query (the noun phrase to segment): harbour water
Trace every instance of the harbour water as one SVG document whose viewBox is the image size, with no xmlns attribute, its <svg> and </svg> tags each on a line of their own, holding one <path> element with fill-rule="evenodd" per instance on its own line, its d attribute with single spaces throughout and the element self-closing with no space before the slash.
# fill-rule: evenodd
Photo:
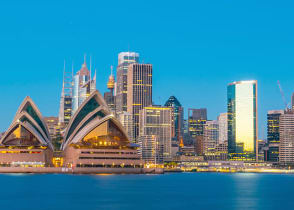
<svg viewBox="0 0 294 210">
<path fill-rule="evenodd" d="M 19 210 L 26 209 L 69 209 L 73 210 L 108 209 L 174 209 L 241 209 L 294 209 L 293 188 L 294 190 L 294 175 L 288 174 L 266 174 L 244 173 L 234 173 L 230 174 L 222 173 L 169 173 L 162 175 L 82 175 L 26 174 L 6 174 L 0 175 L 1 185 L 0 191 L 1 209 L 15 209 Z"/>
</svg>

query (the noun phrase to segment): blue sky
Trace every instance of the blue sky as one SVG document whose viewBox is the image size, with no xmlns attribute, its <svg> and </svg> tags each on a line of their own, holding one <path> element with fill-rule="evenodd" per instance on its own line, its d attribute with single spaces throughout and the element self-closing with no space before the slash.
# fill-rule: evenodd
<svg viewBox="0 0 294 210">
<path fill-rule="evenodd" d="M 64 58 L 70 63 L 73 59 L 76 72 L 81 67 L 84 54 L 92 55 L 93 65 L 97 68 L 98 88 L 102 94 L 106 89 L 106 83 L 110 70 L 110 65 L 116 66 L 118 53 L 129 49 L 140 53 L 142 62 L 154 64 L 154 103 L 163 104 L 170 95 L 175 95 L 185 108 L 194 108 L 207 107 L 209 119 L 215 119 L 219 112 L 226 112 L 226 86 L 229 82 L 250 79 L 258 79 L 260 138 L 266 135 L 266 111 L 274 109 L 283 109 L 283 102 L 277 84 L 279 79 L 289 103 L 294 85 L 294 27 L 293 1 L 224 1 L 220 0 L 202 1 L 158 1 L 153 0 L 143 1 L 55 1 L 0 1 L 0 61 L 0 91 L 1 95 L 0 112 L 0 130 L 4 131 L 9 125 L 19 105 L 26 95 L 31 96 L 45 116 L 57 115 L 62 82 L 62 73 Z"/>
</svg>

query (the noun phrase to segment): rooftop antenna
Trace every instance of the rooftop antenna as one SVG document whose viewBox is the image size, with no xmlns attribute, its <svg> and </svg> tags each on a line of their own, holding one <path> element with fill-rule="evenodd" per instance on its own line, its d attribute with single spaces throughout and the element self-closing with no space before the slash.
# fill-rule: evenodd
<svg viewBox="0 0 294 210">
<path fill-rule="evenodd" d="M 72 60 L 72 78 L 74 75 L 74 62 Z"/>
<path fill-rule="evenodd" d="M 86 54 L 84 54 L 84 64 L 86 64 Z"/>
<path fill-rule="evenodd" d="M 284 92 L 278 79 L 277 83 L 281 94 L 285 107 L 285 110 L 288 110 L 288 104 L 285 97 Z"/>
<path fill-rule="evenodd" d="M 91 74 L 92 64 L 92 56 L 90 54 L 90 79 L 91 81 L 91 76 L 92 72 Z"/>
</svg>

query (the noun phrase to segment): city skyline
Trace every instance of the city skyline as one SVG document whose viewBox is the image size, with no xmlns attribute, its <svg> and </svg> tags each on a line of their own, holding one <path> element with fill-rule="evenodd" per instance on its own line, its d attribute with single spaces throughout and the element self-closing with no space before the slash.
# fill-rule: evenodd
<svg viewBox="0 0 294 210">
<path fill-rule="evenodd" d="M 58 116 L 59 99 L 62 86 L 63 64 L 65 58 L 67 68 L 71 70 L 71 62 L 74 61 L 74 67 L 77 72 L 83 62 L 83 54 L 92 55 L 93 64 L 97 69 L 97 89 L 103 94 L 107 89 L 106 84 L 108 79 L 110 64 L 116 66 L 118 53 L 124 51 L 134 51 L 140 53 L 140 60 L 145 63 L 152 63 L 154 67 L 154 104 L 163 104 L 172 94 L 177 97 L 185 109 L 185 119 L 189 108 L 197 108 L 206 107 L 208 111 L 208 119 L 214 120 L 221 113 L 226 111 L 226 87 L 229 82 L 256 79 L 259 84 L 259 138 L 266 137 L 266 113 L 270 110 L 284 109 L 284 105 L 276 81 L 280 80 L 289 103 L 293 87 L 291 79 L 293 66 L 291 59 L 293 55 L 292 48 L 293 30 L 283 26 L 291 23 L 293 16 L 289 12 L 294 6 L 289 4 L 286 8 L 276 8 L 273 3 L 268 2 L 262 18 L 258 12 L 261 6 L 257 3 L 249 3 L 244 6 L 250 10 L 252 15 L 245 25 L 244 18 L 247 11 L 240 12 L 241 5 L 237 3 L 228 3 L 229 8 L 223 5 L 209 5 L 205 3 L 196 3 L 199 14 L 184 11 L 181 5 L 178 9 L 174 3 L 167 6 L 173 11 L 179 11 L 177 15 L 167 18 L 160 18 L 167 12 L 159 10 L 164 7 L 160 2 L 158 8 L 154 10 L 154 17 L 147 17 L 140 16 L 133 23 L 143 22 L 147 27 L 154 23 L 154 29 L 160 33 L 150 31 L 146 34 L 138 33 L 137 35 L 121 26 L 117 29 L 112 29 L 110 25 L 115 23 L 121 13 L 118 8 L 108 4 L 100 5 L 98 17 L 106 14 L 101 8 L 112 8 L 114 16 L 107 24 L 102 24 L 99 30 L 94 28 L 102 23 L 91 12 L 90 5 L 82 5 L 82 8 L 87 9 L 87 13 L 80 9 L 80 5 L 73 3 L 71 7 L 75 13 L 81 12 L 86 15 L 73 16 L 66 13 L 65 17 L 61 15 L 67 5 L 63 2 L 57 9 L 54 3 L 46 5 L 49 9 L 44 15 L 41 9 L 25 17 L 23 21 L 28 19 L 30 23 L 16 21 L 12 18 L 2 25 L 15 33 L 19 30 L 18 36 L 14 35 L 8 36 L 2 33 L 2 45 L 1 56 L 3 60 L 0 83 L 5 104 L 1 103 L 1 108 L 6 111 L 1 113 L 0 131 L 4 131 L 8 128 L 15 109 L 25 96 L 31 96 L 45 116 Z M 56 9 L 56 18 L 52 20 L 57 26 L 50 25 L 46 16 L 50 9 Z M 161 24 L 168 25 L 173 24 L 184 31 L 170 29 L 166 31 L 160 28 Z M 216 14 L 209 19 L 210 13 L 204 14 L 201 10 L 209 7 Z M 52 29 L 61 29 L 63 34 L 45 34 Z M 140 6 L 133 5 L 129 8 L 119 5 L 129 11 Z M 284 12 L 278 18 L 275 14 L 276 9 Z M 39 20 L 32 21 L 33 14 L 39 14 Z M 108 35 L 120 29 L 124 29 L 118 35 Z M 11 4 L 1 3 L 4 8 L 11 8 Z M 266 21 L 261 30 L 258 28 L 262 21 Z M 85 35 L 83 24 L 86 24 L 86 28 L 89 35 Z M 152 7 L 152 3 L 144 5 L 147 9 Z M 21 14 L 21 6 L 14 9 Z M 139 26 L 135 26 L 139 33 L 143 31 Z M 212 34 L 215 30 L 220 33 L 216 36 Z M 1 17 L 10 15 L 4 12 Z M 41 8 L 42 3 L 34 7 Z M 130 38 L 131 33 L 136 39 Z M 213 27 L 206 27 L 212 23 Z M 230 17 L 234 14 L 235 20 Z M 221 23 L 226 20 L 226 25 Z M 69 36 L 69 40 L 64 39 Z"/>
</svg>

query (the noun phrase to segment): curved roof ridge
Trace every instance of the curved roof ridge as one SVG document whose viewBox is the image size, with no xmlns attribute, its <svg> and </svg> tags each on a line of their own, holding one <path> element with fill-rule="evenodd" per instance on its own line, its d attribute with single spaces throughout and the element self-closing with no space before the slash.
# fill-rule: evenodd
<svg viewBox="0 0 294 210">
<path fill-rule="evenodd" d="M 63 144 L 64 144 L 75 136 L 78 132 L 81 127 L 83 127 L 84 123 L 85 123 L 92 117 L 96 114 L 101 111 L 105 112 L 104 106 L 102 105 L 100 106 L 85 116 L 82 121 L 79 122 L 79 123 L 74 130 L 70 135 L 69 137 L 65 138 Z M 106 117 L 107 115 L 107 113 L 103 113 L 105 114 Z"/>
<path fill-rule="evenodd" d="M 82 103 L 74 114 L 71 118 L 65 131 L 64 135 L 64 139 L 67 139 L 68 137 L 68 133 L 71 129 L 72 131 L 72 126 L 77 117 L 81 111 L 88 103 L 91 99 L 95 98 L 98 104 L 98 107 L 103 105 L 105 107 L 105 111 L 108 112 L 106 115 L 111 113 L 110 112 L 107 105 L 102 96 L 99 92 L 98 90 L 95 90 L 90 96 L 86 98 L 86 100 Z M 84 119 L 90 112 L 83 117 Z M 75 128 L 74 129 L 75 131 Z"/>
<path fill-rule="evenodd" d="M 40 135 L 29 123 L 25 123 L 18 121 L 19 122 L 15 122 L 4 135 L 1 139 L 0 144 L 5 144 L 4 142 L 6 139 L 16 127 L 17 126 L 21 125 L 22 126 L 30 132 L 37 138 L 40 143 L 44 145 L 48 145 L 49 147 L 49 145 Z"/>
<path fill-rule="evenodd" d="M 28 111 L 26 110 L 25 109 L 26 105 L 29 104 L 30 104 L 33 110 L 36 114 L 38 118 L 39 119 L 41 124 L 40 126 L 44 132 L 47 138 L 50 140 L 49 130 L 38 107 L 37 106 L 29 96 L 26 96 L 25 98 L 19 107 L 14 118 L 13 122 L 14 122 L 19 119 L 17 119 L 17 118 L 20 113 L 25 111 L 26 112 Z M 28 113 L 32 118 L 34 117 L 32 116 Z M 34 119 L 35 121 L 37 120 L 35 119 Z M 38 121 L 37 123 L 39 124 Z"/>
<path fill-rule="evenodd" d="M 108 115 L 103 118 L 102 118 L 98 121 L 92 120 L 94 121 L 89 122 L 88 126 L 85 127 L 80 131 L 69 141 L 65 142 L 64 146 L 63 144 L 62 146 L 62 150 L 63 150 L 71 143 L 76 143 L 83 138 L 90 132 L 98 126 L 107 121 L 110 120 L 117 126 L 118 126 L 119 130 L 124 134 L 127 139 L 127 143 L 131 143 L 130 142 L 129 138 L 121 123 L 111 114 L 109 115 Z"/>
<path fill-rule="evenodd" d="M 47 138 L 47 137 L 43 130 L 35 120 L 25 111 L 20 113 L 19 113 L 17 117 L 17 120 L 20 120 L 20 122 L 22 117 L 27 117 L 30 122 L 34 124 L 33 125 L 37 128 L 37 130 L 42 136 L 46 141 L 47 142 L 51 141 Z"/>
</svg>

